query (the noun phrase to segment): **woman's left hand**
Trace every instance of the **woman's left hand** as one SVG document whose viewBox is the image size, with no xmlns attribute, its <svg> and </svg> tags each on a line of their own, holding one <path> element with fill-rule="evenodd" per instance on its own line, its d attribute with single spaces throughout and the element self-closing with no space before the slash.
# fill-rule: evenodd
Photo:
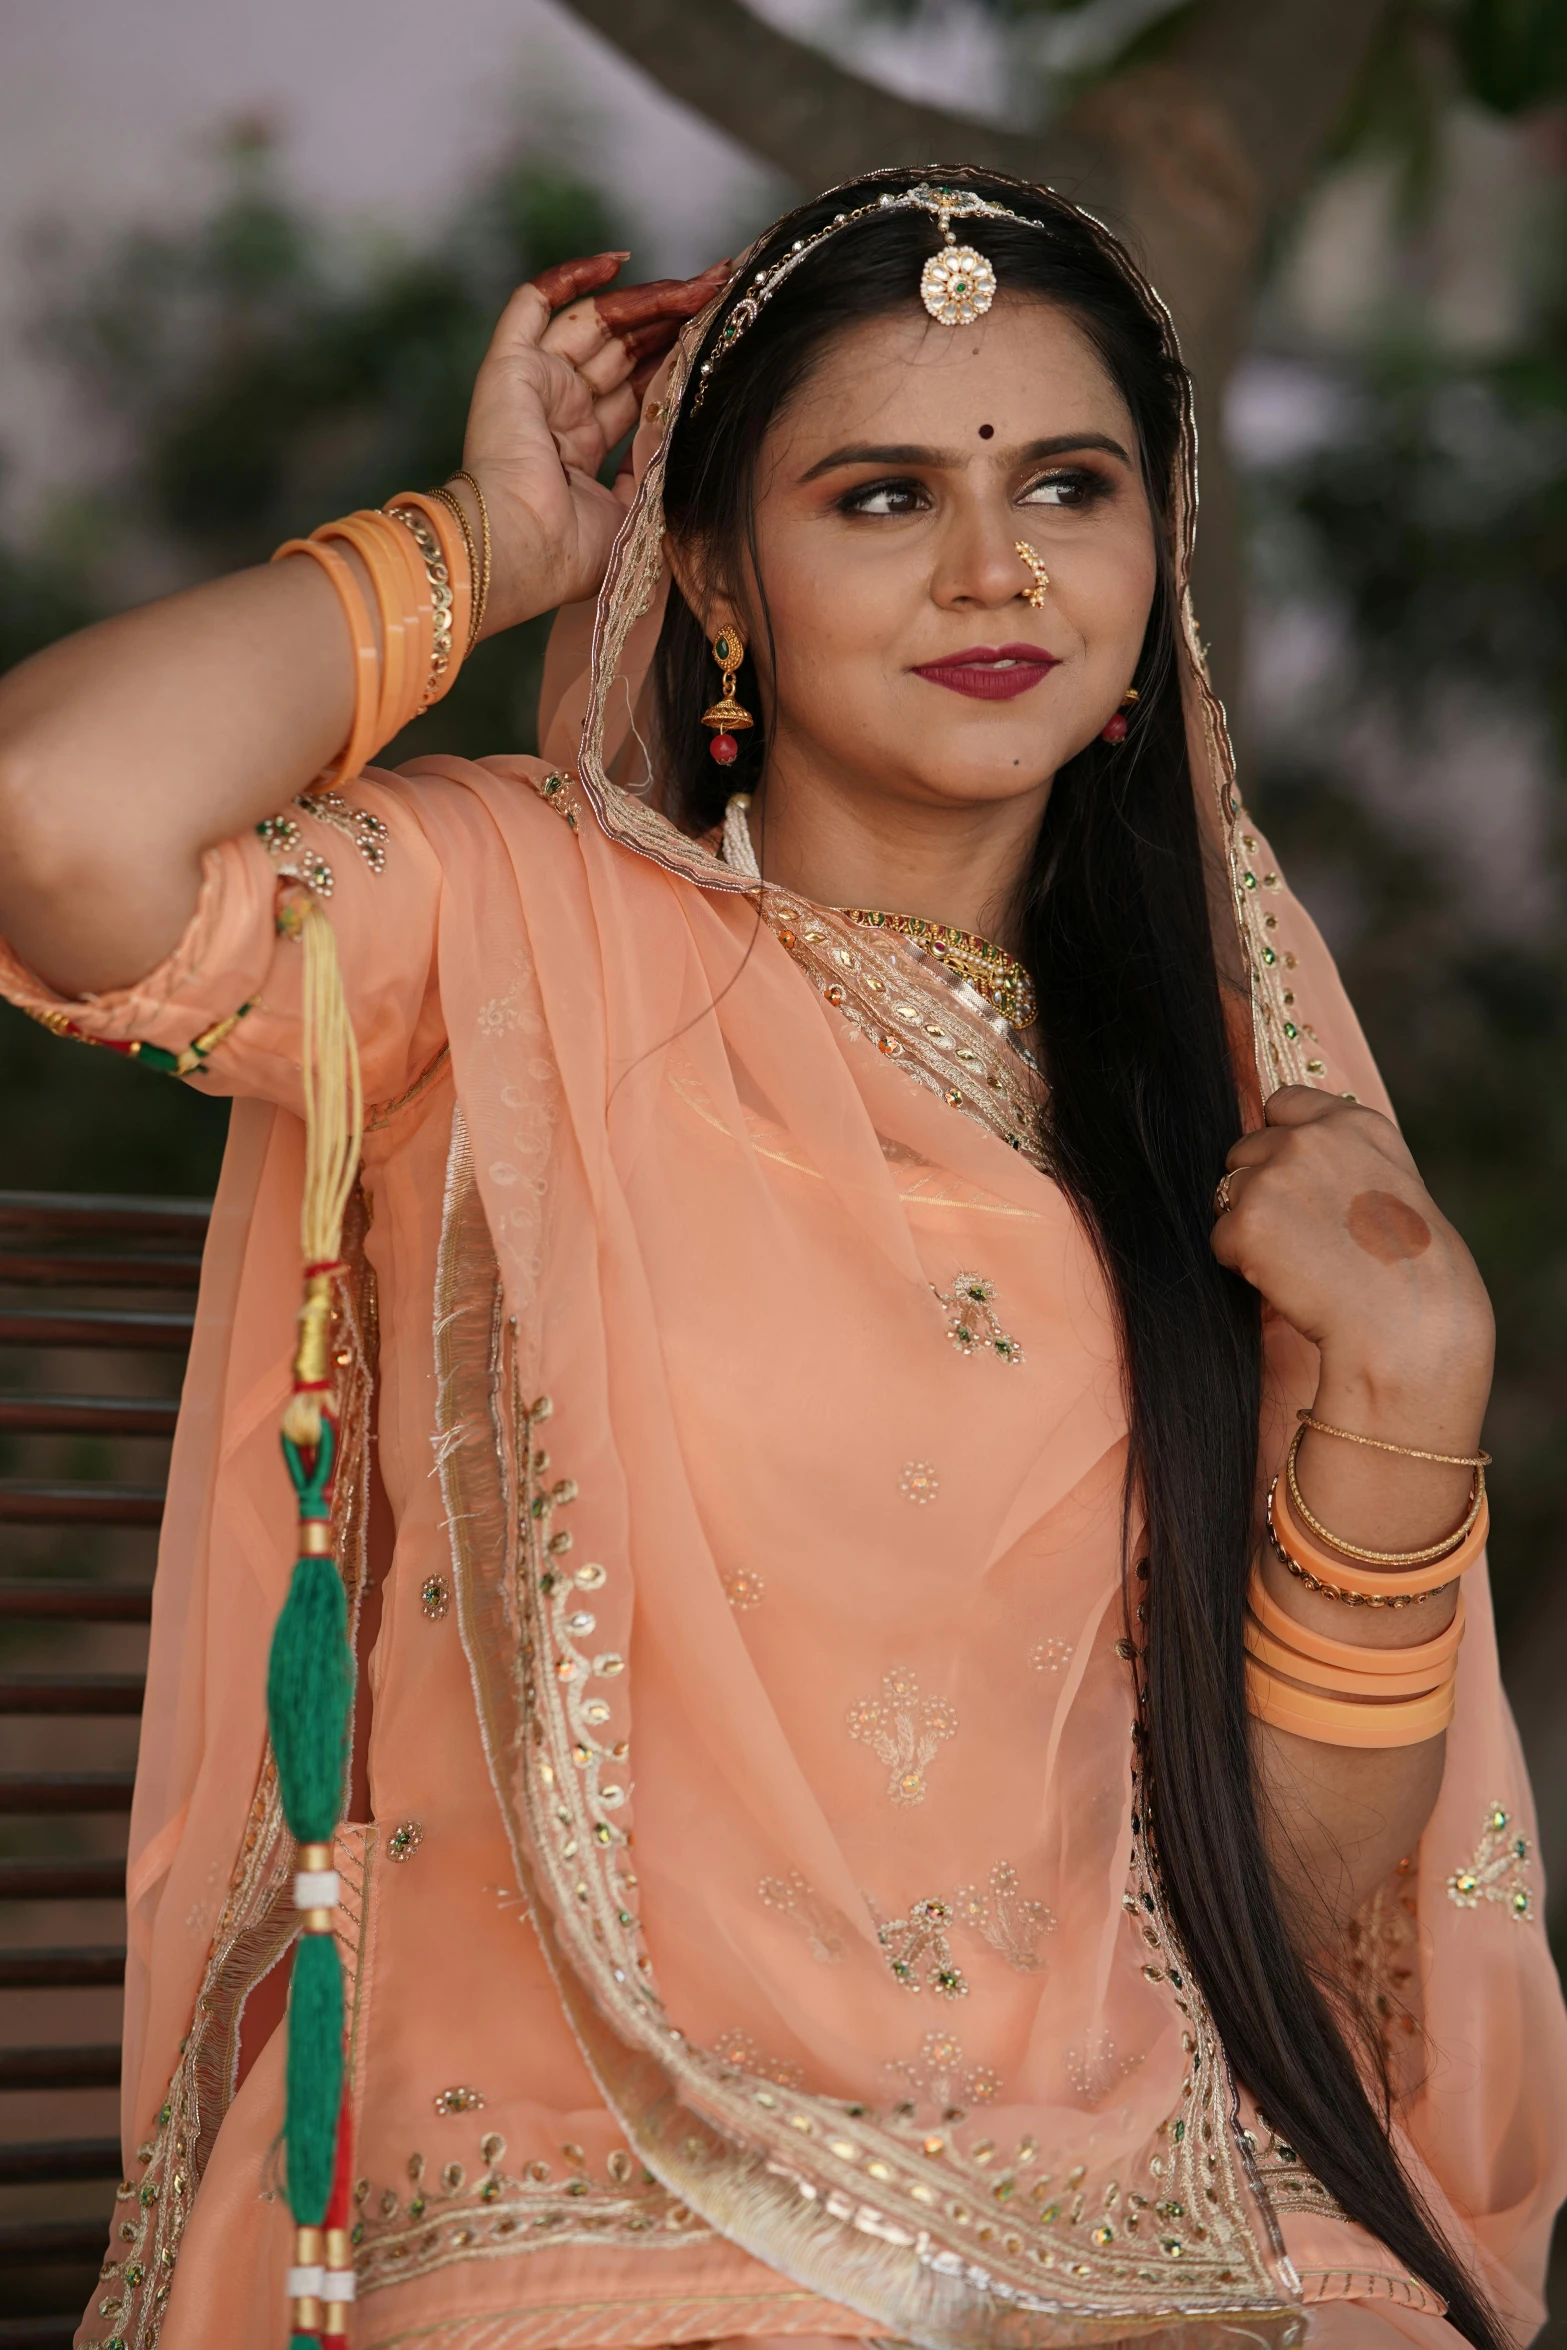
<svg viewBox="0 0 1567 2350">
<path fill-rule="evenodd" d="M 1216 1215 L 1211 1244 L 1220 1262 L 1242 1275 L 1283 1318 L 1321 1349 L 1324 1388 L 1361 1397 L 1378 1433 L 1397 1437 L 1400 1425 L 1419 1427 L 1412 1441 L 1459 1452 L 1473 1449 L 1489 1391 L 1494 1331 L 1490 1301 L 1465 1243 L 1433 1202 L 1395 1125 L 1380 1113 L 1309 1088 L 1291 1085 L 1274 1094 L 1265 1106 L 1265 1127 L 1244 1137 L 1227 1155 L 1228 1209 Z"/>
</svg>

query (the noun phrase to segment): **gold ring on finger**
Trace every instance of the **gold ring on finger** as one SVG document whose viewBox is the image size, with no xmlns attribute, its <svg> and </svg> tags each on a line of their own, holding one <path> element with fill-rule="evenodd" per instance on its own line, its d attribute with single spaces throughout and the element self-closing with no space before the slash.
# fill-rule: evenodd
<svg viewBox="0 0 1567 2350">
<path fill-rule="evenodd" d="M 1213 1217 L 1217 1220 L 1229 1212 L 1232 1206 L 1231 1187 L 1235 1170 L 1227 1170 L 1221 1177 L 1213 1195 L 1212 1208 Z"/>
</svg>

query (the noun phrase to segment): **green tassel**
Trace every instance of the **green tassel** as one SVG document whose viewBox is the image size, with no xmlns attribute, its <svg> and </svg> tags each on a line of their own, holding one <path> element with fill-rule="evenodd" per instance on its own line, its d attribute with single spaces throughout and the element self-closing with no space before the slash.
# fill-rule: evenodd
<svg viewBox="0 0 1567 2350">
<path fill-rule="evenodd" d="M 268 1707 L 283 1806 L 290 1829 L 300 1843 L 330 1843 L 338 1820 L 347 1763 L 355 1667 L 348 1641 L 346 1595 L 332 1558 L 306 1555 L 297 1559 L 289 1592 L 274 1632 L 268 1672 Z"/>
<path fill-rule="evenodd" d="M 334 1937 L 322 1933 L 302 1936 L 297 1946 L 289 2001 L 285 2132 L 289 2202 L 297 2225 L 323 2227 L 332 2187 L 343 2074 L 343 1995 L 341 1966 Z"/>
</svg>

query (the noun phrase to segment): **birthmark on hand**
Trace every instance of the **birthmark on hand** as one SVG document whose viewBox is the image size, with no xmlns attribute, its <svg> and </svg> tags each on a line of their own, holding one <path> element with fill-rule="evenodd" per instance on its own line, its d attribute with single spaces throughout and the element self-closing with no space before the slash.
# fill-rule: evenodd
<svg viewBox="0 0 1567 2350">
<path fill-rule="evenodd" d="M 1368 1255 L 1387 1265 L 1415 1259 L 1429 1247 L 1433 1235 L 1427 1222 L 1410 1204 L 1391 1192 L 1374 1190 L 1358 1194 L 1351 1202 L 1345 1221 L 1350 1238 Z"/>
</svg>

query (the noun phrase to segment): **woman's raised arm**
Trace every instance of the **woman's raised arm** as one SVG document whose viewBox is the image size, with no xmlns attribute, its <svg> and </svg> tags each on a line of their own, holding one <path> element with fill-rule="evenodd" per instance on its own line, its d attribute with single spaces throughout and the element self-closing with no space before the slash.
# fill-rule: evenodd
<svg viewBox="0 0 1567 2350">
<path fill-rule="evenodd" d="M 293 559 L 239 573 L 103 622 L 49 648 L 0 679 L 0 930 L 19 956 L 60 992 L 85 994 L 132 982 L 156 965 L 177 941 L 195 906 L 203 851 L 270 815 L 323 771 L 346 742 L 353 711 L 353 652 L 334 588 L 315 562 Z M 596 591 L 623 508 L 596 477 L 608 451 L 634 424 L 641 387 L 680 324 L 716 292 L 724 264 L 699 279 L 599 293 L 627 256 L 613 253 L 560 265 L 517 291 L 501 317 L 475 386 L 463 461 L 482 485 L 493 537 L 493 570 L 485 635 Z"/>
</svg>

